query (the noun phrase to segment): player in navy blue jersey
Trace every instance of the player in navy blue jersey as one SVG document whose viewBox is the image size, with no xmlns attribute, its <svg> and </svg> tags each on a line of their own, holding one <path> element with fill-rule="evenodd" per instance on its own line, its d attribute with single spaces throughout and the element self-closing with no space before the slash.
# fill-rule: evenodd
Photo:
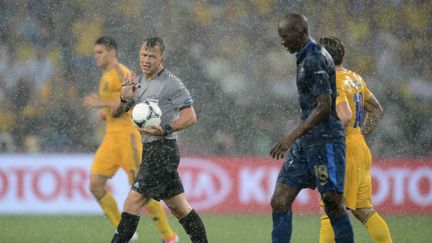
<svg viewBox="0 0 432 243">
<path fill-rule="evenodd" d="M 271 150 L 270 155 L 276 159 L 281 159 L 289 149 L 288 155 L 280 171 L 271 201 L 273 222 L 272 242 L 290 242 L 292 227 L 292 203 L 302 188 L 318 188 L 324 203 L 325 210 L 329 217 L 335 233 L 335 242 L 353 242 L 353 233 L 351 224 L 343 203 L 343 192 L 345 168 L 345 146 L 344 129 L 337 116 L 335 108 L 336 90 L 335 66 L 333 60 L 326 50 L 317 44 L 309 35 L 307 19 L 301 14 L 290 12 L 279 21 L 278 32 L 283 46 L 291 53 L 296 53 L 297 74 L 296 81 L 299 97 L 299 102 L 301 110 L 301 124 L 290 133 L 279 140 Z"/>
</svg>

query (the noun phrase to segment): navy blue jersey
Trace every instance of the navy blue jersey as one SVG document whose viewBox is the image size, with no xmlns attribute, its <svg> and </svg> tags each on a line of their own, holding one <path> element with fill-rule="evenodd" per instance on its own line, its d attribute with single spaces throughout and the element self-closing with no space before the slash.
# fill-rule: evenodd
<svg viewBox="0 0 432 243">
<path fill-rule="evenodd" d="M 296 80 L 299 96 L 299 100 L 301 111 L 301 118 L 303 122 L 317 105 L 316 97 L 323 94 L 331 94 L 332 99 L 330 116 L 325 118 L 307 133 L 301 137 L 302 143 L 306 146 L 310 145 L 328 143 L 338 141 L 344 141 L 344 129 L 337 116 L 335 107 L 336 91 L 336 77 L 335 66 L 333 60 L 327 51 L 312 40 L 301 51 L 297 53 L 297 76 Z"/>
</svg>

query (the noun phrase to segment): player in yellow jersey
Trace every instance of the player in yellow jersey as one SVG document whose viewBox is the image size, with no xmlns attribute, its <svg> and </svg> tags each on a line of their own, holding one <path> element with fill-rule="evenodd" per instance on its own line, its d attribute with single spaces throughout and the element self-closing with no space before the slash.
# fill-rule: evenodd
<svg viewBox="0 0 432 243">
<path fill-rule="evenodd" d="M 368 134 L 374 130 L 383 113 L 382 107 L 376 98 L 367 87 L 363 79 L 356 73 L 346 69 L 341 66 L 345 52 L 343 43 L 337 37 L 324 37 L 320 39 L 320 45 L 326 48 L 334 60 L 336 67 L 336 87 L 337 91 L 336 106 L 337 115 L 345 127 L 346 141 L 346 166 L 344 190 L 344 198 L 346 206 L 353 214 L 366 228 L 372 239 L 376 242 L 392 242 L 391 236 L 387 224 L 373 208 L 372 201 L 372 190 L 370 169 L 372 160 L 370 151 L 363 136 Z M 320 243 L 334 242 L 334 234 L 329 219 L 325 213 L 321 205 L 321 220 Z"/>
<path fill-rule="evenodd" d="M 121 90 L 121 84 L 123 77 L 129 74 L 129 70 L 117 61 L 117 44 L 115 40 L 108 36 L 103 36 L 96 41 L 94 49 L 95 53 L 96 65 L 104 70 L 99 86 L 99 95 L 94 94 L 84 97 L 84 106 L 89 109 L 94 108 L 102 108 L 100 118 L 106 121 L 106 133 L 102 142 L 96 152 L 90 174 L 90 190 L 102 208 L 104 213 L 116 229 L 120 221 L 120 212 L 113 196 L 106 188 L 106 184 L 107 180 L 113 177 L 120 167 L 127 173 L 130 185 L 133 182 L 138 170 L 142 154 L 142 148 L 141 135 L 134 126 L 130 117 L 130 112 L 124 113 L 120 115 L 112 114 L 111 109 L 119 99 Z M 168 223 L 166 215 L 160 203 L 156 200 L 152 200 L 145 206 L 147 211 L 154 221 L 161 234 L 162 242 L 178 242 L 178 237 L 173 231 Z M 136 233 L 130 241 L 138 239 Z"/>
</svg>

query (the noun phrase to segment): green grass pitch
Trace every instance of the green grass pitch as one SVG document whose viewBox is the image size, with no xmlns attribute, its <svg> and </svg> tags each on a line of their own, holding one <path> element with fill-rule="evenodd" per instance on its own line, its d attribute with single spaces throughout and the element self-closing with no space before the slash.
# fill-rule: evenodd
<svg viewBox="0 0 432 243">
<path fill-rule="evenodd" d="M 74 243 L 99 242 L 103 243 L 110 242 L 114 229 L 103 216 L 9 216 L 1 215 L 0 220 L 0 242 L 7 243 L 57 243 L 61 242 Z M 209 242 L 218 243 L 229 243 L 233 242 L 250 243 L 262 243 L 271 242 L 270 236 L 271 228 L 271 215 L 254 216 L 250 215 L 223 215 L 201 214 L 208 233 Z M 394 242 L 432 242 L 432 216 L 400 216 L 384 215 L 392 234 Z M 318 242 L 319 226 L 319 215 L 295 215 L 293 222 L 294 231 L 291 242 Z M 148 217 L 143 216 L 138 227 L 139 233 L 139 242 L 160 242 L 160 238 L 152 222 Z M 356 242 L 372 242 L 363 226 L 351 217 L 354 228 Z M 182 242 L 190 242 L 178 222 L 170 215 L 170 222 L 174 229 L 179 235 Z"/>
</svg>

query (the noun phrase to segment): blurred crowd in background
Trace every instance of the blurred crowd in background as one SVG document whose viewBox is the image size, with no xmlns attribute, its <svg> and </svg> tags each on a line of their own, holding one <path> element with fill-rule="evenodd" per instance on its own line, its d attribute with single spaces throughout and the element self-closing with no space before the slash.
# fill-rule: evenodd
<svg viewBox="0 0 432 243">
<path fill-rule="evenodd" d="M 359 73 L 383 105 L 385 114 L 374 134 L 367 138 L 375 156 L 432 156 L 432 3 L 428 0 L 409 1 L 401 0 L 297 1 L 247 0 L 240 1 L 212 0 L 152 1 L 148 0 L 96 1 L 19 0 L 15 1 L 0 0 L 0 151 L 32 153 L 53 152 L 93 152 L 103 136 L 103 122 L 98 121 L 97 110 L 86 111 L 82 105 L 82 97 L 96 91 L 102 71 L 95 66 L 93 54 L 94 41 L 103 34 L 113 36 L 119 42 L 119 60 L 138 73 L 138 48 L 144 38 L 153 35 L 163 37 L 168 55 L 165 67 L 181 78 L 192 94 L 198 118 L 197 125 L 183 132 L 179 139 L 184 153 L 191 155 L 251 155 L 266 156 L 276 140 L 300 123 L 295 80 L 295 57 L 282 48 L 277 32 L 277 20 L 290 9 L 304 14 L 309 19 L 311 36 L 316 39 L 325 35 L 339 36 L 346 45 L 346 54 L 344 66 Z"/>
</svg>

